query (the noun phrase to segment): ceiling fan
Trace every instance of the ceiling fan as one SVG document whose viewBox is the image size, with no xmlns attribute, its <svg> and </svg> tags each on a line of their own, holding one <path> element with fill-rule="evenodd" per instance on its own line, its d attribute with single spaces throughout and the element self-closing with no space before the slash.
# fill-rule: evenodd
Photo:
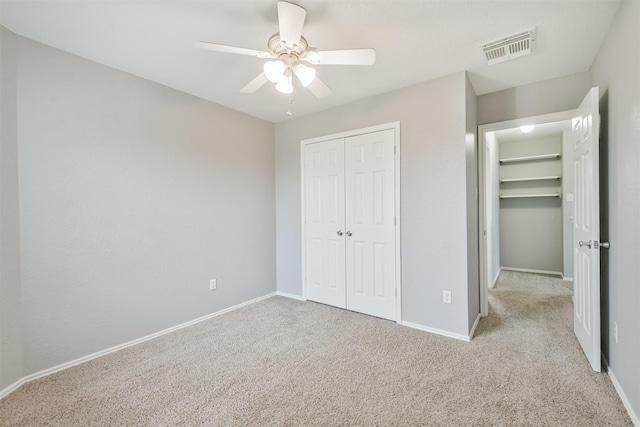
<svg viewBox="0 0 640 427">
<path fill-rule="evenodd" d="M 254 93 L 268 81 L 276 83 L 276 89 L 281 93 L 289 94 L 293 92 L 293 75 L 299 80 L 303 87 L 307 87 L 319 100 L 331 94 L 331 89 L 316 76 L 316 71 L 313 67 L 307 66 L 303 62 L 313 65 L 373 65 L 375 61 L 375 50 L 371 48 L 321 51 L 311 46 L 301 34 L 306 16 L 306 11 L 302 6 L 279 0 L 277 4 L 279 32 L 270 37 L 267 44 L 269 51 L 262 51 L 202 41 L 196 42 L 196 47 L 207 50 L 253 56 L 263 59 L 271 59 L 264 64 L 264 71 L 242 88 L 239 92 L 246 93 Z"/>
</svg>

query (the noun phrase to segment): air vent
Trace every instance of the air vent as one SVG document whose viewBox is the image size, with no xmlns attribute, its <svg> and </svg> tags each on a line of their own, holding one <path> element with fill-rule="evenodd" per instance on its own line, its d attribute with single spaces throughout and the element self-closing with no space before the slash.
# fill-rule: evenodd
<svg viewBox="0 0 640 427">
<path fill-rule="evenodd" d="M 488 62 L 488 66 L 498 63 L 513 59 L 530 54 L 535 49 L 536 27 L 524 32 L 506 37 L 483 45 L 482 48 L 485 58 Z"/>
</svg>

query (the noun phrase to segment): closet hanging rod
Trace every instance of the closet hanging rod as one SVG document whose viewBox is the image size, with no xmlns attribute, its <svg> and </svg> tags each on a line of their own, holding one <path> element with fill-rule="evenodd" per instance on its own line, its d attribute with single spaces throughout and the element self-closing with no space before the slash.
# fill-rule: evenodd
<svg viewBox="0 0 640 427">
<path fill-rule="evenodd" d="M 540 160 L 549 159 L 561 159 L 561 153 L 554 153 L 550 154 L 539 155 L 520 157 L 499 159 L 499 162 L 502 163 L 519 162 L 526 161 Z"/>
</svg>

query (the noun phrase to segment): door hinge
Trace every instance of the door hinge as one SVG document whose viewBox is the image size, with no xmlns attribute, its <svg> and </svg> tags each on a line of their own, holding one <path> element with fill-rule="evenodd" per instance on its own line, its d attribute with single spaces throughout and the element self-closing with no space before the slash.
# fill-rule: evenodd
<svg viewBox="0 0 640 427">
<path fill-rule="evenodd" d="M 394 155 L 396 155 L 396 147 L 394 144 Z"/>
<path fill-rule="evenodd" d="M 395 288 L 395 295 L 397 298 L 397 288 Z"/>
</svg>

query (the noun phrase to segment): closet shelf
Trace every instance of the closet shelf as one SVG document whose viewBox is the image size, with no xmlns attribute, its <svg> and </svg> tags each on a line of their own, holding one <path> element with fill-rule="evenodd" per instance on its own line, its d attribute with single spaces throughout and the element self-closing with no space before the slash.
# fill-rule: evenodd
<svg viewBox="0 0 640 427">
<path fill-rule="evenodd" d="M 520 178 L 500 179 L 500 183 L 513 182 L 533 181 L 546 180 L 560 180 L 562 176 L 555 175 L 557 176 L 548 176 L 536 177 Z"/>
<path fill-rule="evenodd" d="M 554 197 L 560 197 L 560 193 L 556 192 L 557 193 L 536 194 L 532 194 L 510 195 L 506 195 L 500 194 L 500 199 L 522 198 L 533 198 Z"/>
<path fill-rule="evenodd" d="M 548 154 L 531 156 L 511 158 L 498 159 L 500 163 L 505 163 L 520 162 L 540 160 L 551 159 L 561 159 L 561 153 L 551 153 L 553 154 Z"/>
</svg>

